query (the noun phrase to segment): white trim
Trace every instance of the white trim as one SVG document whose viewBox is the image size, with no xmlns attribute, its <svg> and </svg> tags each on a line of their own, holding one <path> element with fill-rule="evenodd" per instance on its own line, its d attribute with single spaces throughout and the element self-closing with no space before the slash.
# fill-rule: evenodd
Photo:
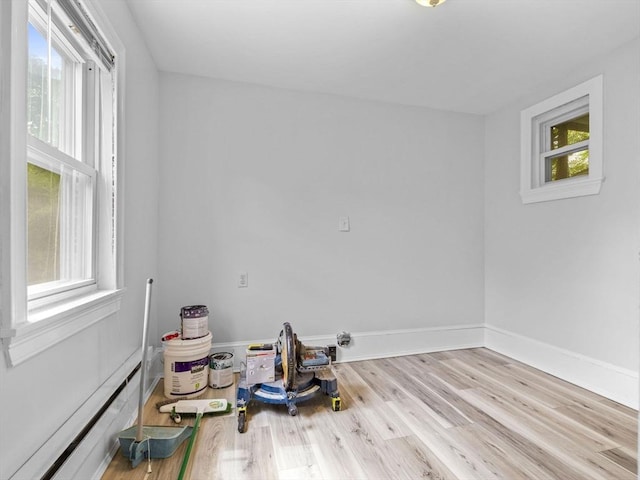
<svg viewBox="0 0 640 480">
<path fill-rule="evenodd" d="M 21 324 L 13 328 L 0 330 L 0 336 L 3 340 L 8 365 L 14 367 L 35 356 L 56 344 L 66 340 L 71 336 L 112 315 L 119 310 L 122 296 L 124 290 L 115 290 L 111 291 L 100 291 L 57 305 L 51 305 L 30 315 L 30 319 L 36 323 Z"/>
<path fill-rule="evenodd" d="M 450 350 L 469 348 L 482 347 L 484 343 L 484 327 L 480 324 L 464 325 L 409 329 L 361 332 L 351 332 L 351 345 L 344 347 L 337 347 L 337 362 L 347 362 Z M 247 345 L 255 343 L 272 343 L 276 341 L 277 334 L 274 338 L 223 343 L 213 343 L 212 352 L 229 352 L 234 354 L 234 371 L 240 371 L 240 364 L 244 361 Z M 337 337 L 332 335 L 309 336 L 299 335 L 299 339 L 303 344 L 311 346 L 323 346 L 331 344 L 337 344 Z"/>
<path fill-rule="evenodd" d="M 116 133 L 115 138 L 116 174 L 115 236 L 115 248 L 110 249 L 110 243 L 100 242 L 98 255 L 106 255 L 109 251 L 113 256 L 113 262 L 114 268 L 107 272 L 103 270 L 98 272 L 98 283 L 106 282 L 106 284 L 120 286 L 124 284 L 124 241 L 124 195 L 126 155 L 125 147 L 126 143 L 126 57 L 126 50 L 124 45 L 108 17 L 104 12 L 98 0 L 84 0 L 83 5 L 90 16 L 94 21 L 96 27 L 103 38 L 107 39 L 116 55 L 115 75 L 116 75 L 114 98 L 116 113 L 114 125 Z"/>
<path fill-rule="evenodd" d="M 485 347 L 555 376 L 634 409 L 638 410 L 639 400 L 638 388 L 639 376 L 638 372 L 627 369 L 611 364 L 562 348 L 489 325 L 485 325 Z"/>
<path fill-rule="evenodd" d="M 592 180 L 575 178 L 560 180 L 529 191 L 525 194 L 522 194 L 522 202 L 526 204 L 581 196 L 594 195 L 599 194 L 604 179 L 596 179 Z"/>
<path fill-rule="evenodd" d="M 603 158 L 603 75 L 598 76 L 521 111 L 520 194 L 524 204 L 582 196 L 598 194 L 604 181 Z M 589 174 L 571 178 L 545 183 L 540 169 L 539 160 L 541 153 L 539 143 L 539 126 L 542 122 L 541 118 L 546 118 L 545 114 L 584 97 L 588 97 L 588 106 L 590 127 L 589 150 Z"/>
<path fill-rule="evenodd" d="M 26 215 L 26 168 L 21 168 L 26 162 L 26 150 L 27 134 L 26 109 L 24 105 L 27 67 L 27 56 L 15 54 L 26 47 L 26 29 L 28 18 L 27 2 L 20 0 L 14 0 L 10 2 L 2 2 L 3 14 L 10 16 L 10 23 L 4 18 L 0 30 L 4 31 L 2 45 L 2 65 L 1 71 L 2 96 L 0 104 L 4 106 L 0 111 L 2 123 L 0 149 L 0 166 L 3 173 L 0 177 L 0 192 L 2 196 L 3 213 L 0 217 L 2 224 L 0 231 L 2 257 L 0 279 L 2 293 L 1 328 L 8 329 L 14 327 L 14 319 L 27 319 L 26 261 L 26 232 L 24 226 Z"/>
</svg>

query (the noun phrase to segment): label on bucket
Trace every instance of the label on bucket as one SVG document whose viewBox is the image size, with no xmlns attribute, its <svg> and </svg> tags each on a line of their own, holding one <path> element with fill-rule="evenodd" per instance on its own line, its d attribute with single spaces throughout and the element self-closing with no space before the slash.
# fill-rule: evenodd
<svg viewBox="0 0 640 480">
<path fill-rule="evenodd" d="M 170 395 L 191 395 L 206 388 L 209 358 L 208 356 L 200 359 L 182 362 L 176 361 L 171 363 L 171 380 L 170 384 L 171 388 Z"/>
<path fill-rule="evenodd" d="M 180 314 L 182 322 L 182 339 L 192 339 L 205 336 L 208 332 L 208 316 L 209 312 L 207 307 L 203 305 L 197 305 L 191 306 L 182 307 Z"/>
<path fill-rule="evenodd" d="M 192 339 L 201 337 L 205 336 L 208 332 L 208 317 L 203 317 L 199 318 L 184 318 L 182 321 L 182 339 Z"/>
<path fill-rule="evenodd" d="M 207 358 L 197 360 L 193 361 L 181 362 L 174 362 L 173 367 L 173 371 L 177 373 L 188 372 L 195 374 L 204 370 L 208 363 Z"/>
<path fill-rule="evenodd" d="M 233 384 L 233 354 L 228 352 L 213 353 L 210 358 L 209 386 L 213 388 L 224 388 Z"/>
<path fill-rule="evenodd" d="M 233 384 L 233 368 L 227 368 L 220 370 L 209 369 L 209 386 L 212 388 L 224 388 L 229 386 Z"/>
</svg>

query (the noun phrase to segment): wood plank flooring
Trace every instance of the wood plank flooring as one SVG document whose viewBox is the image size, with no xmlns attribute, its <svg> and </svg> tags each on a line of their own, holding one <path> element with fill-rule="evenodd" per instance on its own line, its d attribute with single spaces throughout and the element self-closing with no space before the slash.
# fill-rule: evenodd
<svg viewBox="0 0 640 480">
<path fill-rule="evenodd" d="M 443 479 L 450 480 L 501 479 L 616 480 L 635 479 L 637 470 L 637 412 L 484 348 L 479 348 L 339 364 L 334 365 L 343 404 L 342 411 L 332 412 L 328 398 L 320 394 L 299 406 L 299 414 L 294 417 L 287 415 L 286 407 L 252 402 L 248 407 L 247 433 L 238 434 L 236 416 L 203 417 L 186 476 L 194 480 L 244 480 Z M 132 470 L 127 458 L 118 453 L 103 476 L 103 480 L 144 480 L 177 478 L 186 446 L 186 441 L 170 459 L 152 461 L 152 474 L 143 464 Z M 163 398 L 160 384 L 147 406 L 145 425 L 171 425 L 167 415 L 157 413 L 155 403 Z M 207 389 L 208 398 L 225 397 L 235 404 L 235 390 L 234 386 L 221 390 Z"/>
</svg>

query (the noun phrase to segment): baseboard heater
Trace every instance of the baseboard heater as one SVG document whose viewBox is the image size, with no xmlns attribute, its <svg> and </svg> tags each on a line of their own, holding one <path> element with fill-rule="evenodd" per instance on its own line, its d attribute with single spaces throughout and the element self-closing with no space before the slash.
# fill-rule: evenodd
<svg viewBox="0 0 640 480">
<path fill-rule="evenodd" d="M 122 383 L 118 387 L 79 433 L 66 448 L 49 469 L 45 473 L 40 480 L 48 480 L 52 479 L 65 462 L 71 455 L 106 411 L 125 388 L 135 375 L 141 369 L 141 362 L 138 362 L 137 364 Z"/>
</svg>

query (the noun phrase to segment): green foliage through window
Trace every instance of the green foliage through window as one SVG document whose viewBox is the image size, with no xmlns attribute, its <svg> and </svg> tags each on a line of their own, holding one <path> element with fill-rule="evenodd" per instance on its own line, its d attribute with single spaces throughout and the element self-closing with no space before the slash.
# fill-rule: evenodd
<svg viewBox="0 0 640 480">
<path fill-rule="evenodd" d="M 28 285 L 32 285 L 57 280 L 60 276 L 60 217 L 60 191 L 61 175 L 32 164 L 28 163 L 27 179 L 28 185 L 28 269 L 27 273 Z"/>
<path fill-rule="evenodd" d="M 589 152 L 588 147 L 568 154 L 550 158 L 547 165 L 548 173 L 547 177 L 552 181 L 583 175 L 588 175 L 589 171 Z M 559 149 L 565 147 L 589 140 L 589 113 L 552 126 L 551 129 L 551 150 Z"/>
</svg>

